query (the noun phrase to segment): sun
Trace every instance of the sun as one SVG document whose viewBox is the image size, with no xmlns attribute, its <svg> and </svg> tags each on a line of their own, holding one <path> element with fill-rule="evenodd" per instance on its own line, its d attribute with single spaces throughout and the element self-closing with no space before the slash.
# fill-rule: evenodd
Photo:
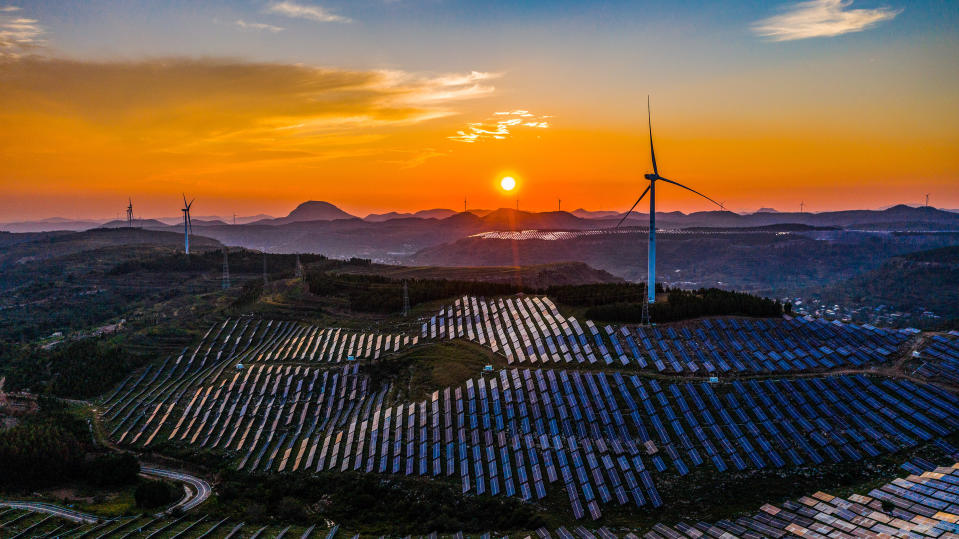
<svg viewBox="0 0 959 539">
<path fill-rule="evenodd" d="M 510 176 L 506 176 L 501 179 L 500 184 L 502 189 L 506 191 L 510 191 L 514 189 L 516 185 L 516 182 L 514 178 Z"/>
</svg>

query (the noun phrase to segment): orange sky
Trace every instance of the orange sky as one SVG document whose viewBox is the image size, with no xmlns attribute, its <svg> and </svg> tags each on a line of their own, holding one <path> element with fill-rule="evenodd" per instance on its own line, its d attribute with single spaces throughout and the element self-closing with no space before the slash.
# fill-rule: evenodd
<svg viewBox="0 0 959 539">
<path fill-rule="evenodd" d="M 472 208 L 512 207 L 517 196 L 523 210 L 553 210 L 561 197 L 564 209 L 627 209 L 640 191 L 642 174 L 650 169 L 644 98 L 652 92 L 654 132 L 661 174 L 702 191 L 738 212 L 766 206 L 792 212 L 805 200 L 807 212 L 922 202 L 926 192 L 935 206 L 959 209 L 959 61 L 946 59 L 954 41 L 882 48 L 835 55 L 826 51 L 769 62 L 755 62 L 732 69 L 678 69 L 623 71 L 623 65 L 584 65 L 579 76 L 563 75 L 566 64 L 544 62 L 534 69 L 528 57 L 505 61 L 486 71 L 456 70 L 350 69 L 289 62 L 203 56 L 70 58 L 54 51 L 0 57 L 0 222 L 56 216 L 96 218 L 115 217 L 131 195 L 140 216 L 178 216 L 181 191 L 197 199 L 194 215 L 285 214 L 302 200 L 328 200 L 355 214 L 443 207 L 461 209 L 464 195 Z M 657 193 L 662 211 L 710 209 L 708 202 L 668 186 Z M 518 178 L 518 190 L 507 194 L 496 187 L 504 173 Z M 667 75 L 655 83 L 650 74 Z"/>
</svg>

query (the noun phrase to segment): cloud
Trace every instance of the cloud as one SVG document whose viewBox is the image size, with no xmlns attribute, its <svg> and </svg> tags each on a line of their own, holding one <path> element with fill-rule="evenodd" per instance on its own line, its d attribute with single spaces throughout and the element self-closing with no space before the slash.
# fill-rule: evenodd
<svg viewBox="0 0 959 539">
<path fill-rule="evenodd" d="M 65 167 L 70 170 L 100 170 L 104 163 L 135 163 L 136 170 L 167 169 L 173 165 L 184 174 L 211 171 L 235 170 L 272 163 L 306 163 L 386 151 L 382 141 L 397 129 L 457 113 L 453 104 L 494 91 L 491 85 L 481 92 L 469 89 L 490 76 L 476 73 L 431 75 L 396 71 L 355 71 L 296 65 L 209 59 L 202 60 L 174 58 L 139 61 L 91 61 L 27 56 L 0 59 L 0 138 L 0 162 L 42 169 L 46 175 L 56 174 L 45 167 Z M 426 152 L 412 160 L 414 165 L 433 156 Z"/>
<path fill-rule="evenodd" d="M 334 14 L 322 7 L 317 5 L 301 4 L 295 2 L 284 0 L 285 1 L 274 2 L 267 8 L 267 12 L 292 18 L 296 18 L 310 20 L 318 22 L 331 22 L 348 23 L 352 21 L 349 18 Z"/>
<path fill-rule="evenodd" d="M 233 24 L 238 27 L 245 30 L 268 31 L 274 33 L 280 32 L 285 30 L 285 28 L 278 26 L 264 23 L 248 22 L 238 18 Z"/>
<path fill-rule="evenodd" d="M 853 0 L 811 0 L 794 4 L 782 13 L 757 22 L 753 27 L 754 32 L 761 36 L 769 38 L 774 41 L 786 41 L 818 37 L 829 37 L 866 30 L 881 22 L 895 18 L 903 10 L 884 7 L 872 9 L 849 9 Z"/>
<path fill-rule="evenodd" d="M 10 57 L 17 56 L 22 53 L 42 46 L 43 42 L 41 38 L 44 32 L 43 28 L 39 25 L 38 20 L 11 14 L 21 10 L 16 6 L 5 6 L 0 8 L 0 57 Z"/>
<path fill-rule="evenodd" d="M 469 123 L 466 129 L 458 131 L 455 135 L 446 138 L 459 142 L 472 143 L 483 140 L 503 140 L 513 135 L 516 129 L 544 129 L 549 128 L 550 124 L 547 120 L 553 116 L 546 115 L 538 116 L 526 110 L 496 111 L 493 116 L 481 122 Z"/>
</svg>

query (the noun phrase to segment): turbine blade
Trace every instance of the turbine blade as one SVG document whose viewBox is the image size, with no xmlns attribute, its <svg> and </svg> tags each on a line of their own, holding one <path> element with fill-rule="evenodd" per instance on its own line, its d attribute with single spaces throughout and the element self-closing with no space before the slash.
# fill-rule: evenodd
<svg viewBox="0 0 959 539">
<path fill-rule="evenodd" d="M 679 183 L 665 178 L 660 177 L 659 180 L 678 186 L 694 193 L 704 198 L 717 205 L 718 207 L 723 208 L 723 205 L 709 197 L 697 191 Z"/>
<path fill-rule="evenodd" d="M 621 219 L 615 228 L 619 228 L 633 210 L 645 196 L 650 190 L 650 186 L 648 186 L 633 205 L 626 213 Z"/>
<path fill-rule="evenodd" d="M 653 169 L 654 174 L 658 176 L 658 172 L 653 143 L 651 125 L 651 113 L 649 95 L 648 97 L 647 103 L 648 107 L 649 136 L 650 144 L 651 158 Z"/>
<path fill-rule="evenodd" d="M 184 205 L 185 207 L 187 206 L 187 202 L 185 197 L 185 193 L 181 193 L 183 198 Z"/>
</svg>

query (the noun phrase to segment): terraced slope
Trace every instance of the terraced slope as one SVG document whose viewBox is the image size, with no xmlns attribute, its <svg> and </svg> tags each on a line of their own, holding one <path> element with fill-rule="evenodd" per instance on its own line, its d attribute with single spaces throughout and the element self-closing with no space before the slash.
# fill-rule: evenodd
<svg viewBox="0 0 959 539">
<path fill-rule="evenodd" d="M 573 317 L 565 318 L 548 298 L 524 296 L 491 300 L 465 296 L 422 323 L 421 336 L 425 338 L 463 338 L 480 343 L 505 356 L 509 364 L 593 364 L 642 368 L 662 373 L 698 374 L 739 373 L 784 373 L 860 366 L 891 360 L 915 334 L 915 330 L 886 330 L 867 325 L 832 323 L 810 318 L 781 319 L 706 319 L 678 327 L 598 327 L 590 320 L 581 323 Z"/>
<path fill-rule="evenodd" d="M 604 505 L 659 507 L 663 502 L 656 486 L 660 474 L 685 475 L 702 466 L 717 474 L 861 460 L 910 448 L 959 431 L 959 398 L 937 387 L 861 374 L 862 368 L 894 358 L 915 333 L 804 320 L 711 319 L 677 328 L 601 328 L 563 316 L 546 297 L 519 297 L 487 300 L 466 296 L 423 322 L 418 335 L 368 333 L 252 319 L 229 320 L 210 329 L 195 349 L 131 379 L 103 403 L 116 442 L 142 448 L 161 442 L 220 451 L 231 459 L 236 468 L 254 473 L 348 471 L 429 477 L 460 482 L 463 493 L 515 496 L 525 500 L 543 500 L 553 484 L 565 491 L 573 518 L 601 518 Z M 505 356 L 507 368 L 477 373 L 460 384 L 440 388 L 421 401 L 392 401 L 389 384 L 372 379 L 355 358 L 378 359 L 416 344 L 466 338 Z M 710 384 L 686 376 L 705 373 L 757 374 L 781 376 Z M 676 376 L 673 383 L 642 376 L 636 370 Z M 833 376 L 810 375 L 837 369 Z"/>
</svg>

